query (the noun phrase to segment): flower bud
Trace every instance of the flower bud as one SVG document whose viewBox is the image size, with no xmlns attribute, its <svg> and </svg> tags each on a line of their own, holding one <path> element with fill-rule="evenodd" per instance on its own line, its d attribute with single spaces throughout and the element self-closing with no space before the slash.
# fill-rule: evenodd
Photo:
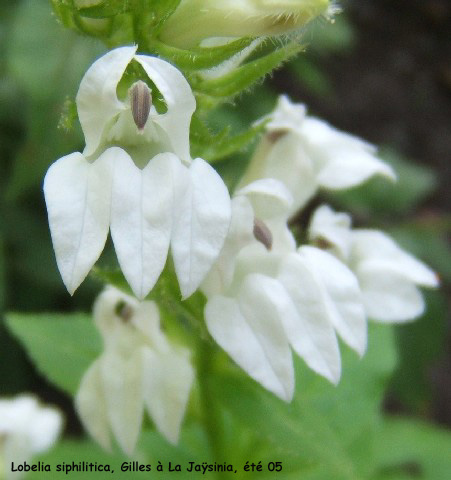
<svg viewBox="0 0 451 480">
<path fill-rule="evenodd" d="M 180 4 L 174 13 L 165 24 L 161 32 L 161 39 L 167 43 L 178 47 L 187 48 L 197 45 L 204 39 L 215 37 L 238 37 L 249 36 L 254 37 L 287 33 L 300 28 L 319 15 L 326 14 L 331 11 L 331 2 L 327 0 L 182 0 Z"/>
</svg>

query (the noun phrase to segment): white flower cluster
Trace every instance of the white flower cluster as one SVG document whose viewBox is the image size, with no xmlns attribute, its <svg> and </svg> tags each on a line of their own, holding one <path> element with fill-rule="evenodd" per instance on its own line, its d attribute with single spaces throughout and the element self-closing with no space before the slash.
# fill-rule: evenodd
<svg viewBox="0 0 451 480">
<path fill-rule="evenodd" d="M 170 246 L 183 298 L 188 297 L 196 290 L 221 250 L 230 223 L 230 197 L 220 175 L 201 158 L 191 159 L 189 147 L 189 126 L 195 107 L 195 100 L 188 82 L 174 66 L 158 58 L 136 54 L 136 47 L 121 47 L 107 53 L 91 66 L 82 80 L 76 99 L 78 114 L 86 142 L 84 153 L 73 153 L 56 161 L 46 173 L 44 189 L 53 244 L 60 272 L 68 291 L 72 294 L 84 279 L 101 254 L 110 230 L 121 269 L 137 297 L 143 299 L 154 286 L 164 267 Z M 121 82 L 127 79 L 126 71 L 128 67 L 142 70 L 144 79 L 136 81 L 129 89 L 129 96 L 118 97 Z"/>
<path fill-rule="evenodd" d="M 169 246 L 183 298 L 201 288 L 206 297 L 205 320 L 209 333 L 231 358 L 258 383 L 284 400 L 290 402 L 294 391 L 293 349 L 311 369 L 336 384 L 342 374 L 338 336 L 361 356 L 367 348 L 367 319 L 383 322 L 404 322 L 419 316 L 425 307 L 418 286 L 437 287 L 437 276 L 380 231 L 352 229 L 350 217 L 322 205 L 313 215 L 307 234 L 310 244 L 298 246 L 287 224 L 291 216 L 308 202 L 319 188 L 334 190 L 356 186 L 376 174 L 395 180 L 393 169 L 376 157 L 375 147 L 308 115 L 304 106 L 292 103 L 282 95 L 275 110 L 265 118 L 267 130 L 232 200 L 220 176 L 202 159 L 191 160 L 189 149 L 189 125 L 196 101 L 186 80 L 178 70 L 162 59 L 136 54 L 136 47 L 124 47 L 111 51 L 95 62 L 84 76 L 77 97 L 77 109 L 87 145 L 83 153 L 74 153 L 58 160 L 47 172 L 44 188 L 52 237 L 60 272 L 68 290 L 72 294 L 98 259 L 110 229 L 120 265 L 135 295 L 141 300 L 149 293 L 164 268 Z M 160 330 L 158 308 L 153 302 L 137 300 L 109 287 L 97 301 L 93 315 L 104 340 L 104 352 L 84 376 L 76 400 L 77 409 L 90 434 L 106 448 L 110 447 L 111 433 L 126 452 L 134 451 L 145 408 L 159 430 L 171 443 L 177 441 L 194 376 L 187 349 L 173 345 Z M 133 78 L 128 98 L 120 95 L 129 78 Z M 140 70 L 144 79 L 136 80 L 136 72 Z"/>
<path fill-rule="evenodd" d="M 18 479 L 24 472 L 11 470 L 12 461 L 17 466 L 31 460 L 32 456 L 50 449 L 57 440 L 61 432 L 63 421 L 61 413 L 53 407 L 42 407 L 35 398 L 29 395 L 23 395 L 10 399 L 0 399 L 0 478 L 11 479 Z"/>
<path fill-rule="evenodd" d="M 308 116 L 303 105 L 292 104 L 287 97 L 281 96 L 275 110 L 267 118 L 267 132 L 256 152 L 232 201 L 232 223 L 220 256 L 202 287 L 208 299 L 205 314 L 208 330 L 219 345 L 253 378 L 285 401 L 290 401 L 294 391 L 294 375 L 291 350 L 302 357 L 308 366 L 334 383 L 340 381 L 341 365 L 337 335 L 361 356 L 365 352 L 367 341 L 367 319 L 383 322 L 403 322 L 414 319 L 424 311 L 424 300 L 416 285 L 434 287 L 438 284 L 437 276 L 426 266 L 404 251 L 387 234 L 372 230 L 352 230 L 350 217 L 322 205 L 314 214 L 308 231 L 311 244 L 298 247 L 287 225 L 288 218 L 306 203 L 319 188 L 342 189 L 358 185 L 376 173 L 394 180 L 395 176 L 391 168 L 376 157 L 374 147 L 353 136 L 338 131 L 319 119 Z"/>
</svg>

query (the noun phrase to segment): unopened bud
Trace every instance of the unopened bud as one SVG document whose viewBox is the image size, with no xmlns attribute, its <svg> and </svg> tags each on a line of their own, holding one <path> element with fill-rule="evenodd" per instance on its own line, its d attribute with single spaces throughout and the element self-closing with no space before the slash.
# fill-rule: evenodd
<svg viewBox="0 0 451 480">
<path fill-rule="evenodd" d="M 151 91 L 145 82 L 141 81 L 134 83 L 130 90 L 130 100 L 132 113 L 134 121 L 139 131 L 143 130 L 146 124 L 149 115 L 150 109 L 152 102 Z"/>
<path fill-rule="evenodd" d="M 161 39 L 169 44 L 183 48 L 189 48 L 197 45 L 204 39 L 215 37 L 242 37 L 247 36 L 254 37 L 283 34 L 300 28 L 319 15 L 327 15 L 330 10 L 331 1 L 327 0 L 182 0 L 176 10 L 164 25 L 161 31 Z"/>
<path fill-rule="evenodd" d="M 267 250 L 271 250 L 273 241 L 273 237 L 271 232 L 265 223 L 261 220 L 257 218 L 254 218 L 254 222 L 253 233 L 256 240 L 263 244 Z"/>
</svg>

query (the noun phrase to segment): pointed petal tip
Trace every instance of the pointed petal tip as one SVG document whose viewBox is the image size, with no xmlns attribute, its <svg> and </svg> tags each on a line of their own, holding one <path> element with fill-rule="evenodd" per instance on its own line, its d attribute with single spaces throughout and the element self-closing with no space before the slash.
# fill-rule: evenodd
<svg viewBox="0 0 451 480">
<path fill-rule="evenodd" d="M 191 288 L 188 288 L 182 285 L 180 285 L 181 295 L 181 299 L 182 301 L 186 300 L 192 295 L 195 293 L 198 287 L 196 286 L 194 289 L 192 286 L 188 286 Z"/>
<path fill-rule="evenodd" d="M 388 179 L 393 182 L 397 182 L 398 178 L 398 177 L 395 171 L 390 165 L 386 164 L 385 165 L 386 169 L 385 167 L 384 171 L 381 171 L 381 175 L 382 174 Z"/>
<path fill-rule="evenodd" d="M 319 373 L 335 386 L 338 386 L 339 383 L 341 378 L 341 365 L 339 365 L 338 370 L 334 371 L 330 369 L 328 371 L 318 372 L 316 373 Z"/>
<path fill-rule="evenodd" d="M 126 445 L 121 442 L 118 439 L 118 443 L 121 449 L 125 452 L 127 456 L 132 457 L 134 453 L 136 445 Z M 110 450 L 111 452 L 111 449 Z"/>
<path fill-rule="evenodd" d="M 285 394 L 284 397 L 280 397 L 283 401 L 287 403 L 291 403 L 293 399 L 295 390 L 293 384 L 293 388 L 288 389 L 290 390 L 285 390 Z"/>
<path fill-rule="evenodd" d="M 177 446 L 179 441 L 179 432 L 161 432 L 160 430 L 161 435 L 173 446 Z"/>
<path fill-rule="evenodd" d="M 357 351 L 358 354 L 360 359 L 362 359 L 366 353 L 367 349 L 367 344 L 365 341 L 365 344 L 359 349 Z"/>
<path fill-rule="evenodd" d="M 81 281 L 77 282 L 73 282 L 75 281 L 72 279 L 70 281 L 66 281 L 61 274 L 61 276 L 63 280 L 63 282 L 70 296 L 73 296 L 76 291 L 80 285 L 84 280 L 84 277 Z"/>
<path fill-rule="evenodd" d="M 141 284 L 138 288 L 127 280 L 132 291 L 134 295 L 139 301 L 143 301 L 147 296 L 153 288 L 154 284 L 149 288 L 144 290 Z"/>
<path fill-rule="evenodd" d="M 329 371 L 326 375 L 325 373 L 324 377 L 331 382 L 334 386 L 338 386 L 339 382 L 340 384 L 341 377 L 341 373 L 342 373 L 341 369 L 341 365 L 340 365 L 337 371 Z"/>
</svg>

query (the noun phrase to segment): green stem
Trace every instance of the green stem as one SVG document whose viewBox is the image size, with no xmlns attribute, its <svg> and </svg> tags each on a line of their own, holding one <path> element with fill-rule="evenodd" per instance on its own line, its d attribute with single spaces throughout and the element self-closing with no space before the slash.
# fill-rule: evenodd
<svg viewBox="0 0 451 480">
<path fill-rule="evenodd" d="M 200 389 L 200 393 L 202 410 L 202 418 L 204 427 L 213 456 L 213 460 L 219 464 L 224 462 L 223 427 L 221 419 L 221 412 L 216 400 L 216 397 L 210 381 L 214 373 L 213 362 L 215 354 L 214 346 L 205 341 L 199 341 L 197 355 L 197 371 Z M 225 478 L 225 472 L 218 472 L 217 476 L 220 480 Z"/>
</svg>

